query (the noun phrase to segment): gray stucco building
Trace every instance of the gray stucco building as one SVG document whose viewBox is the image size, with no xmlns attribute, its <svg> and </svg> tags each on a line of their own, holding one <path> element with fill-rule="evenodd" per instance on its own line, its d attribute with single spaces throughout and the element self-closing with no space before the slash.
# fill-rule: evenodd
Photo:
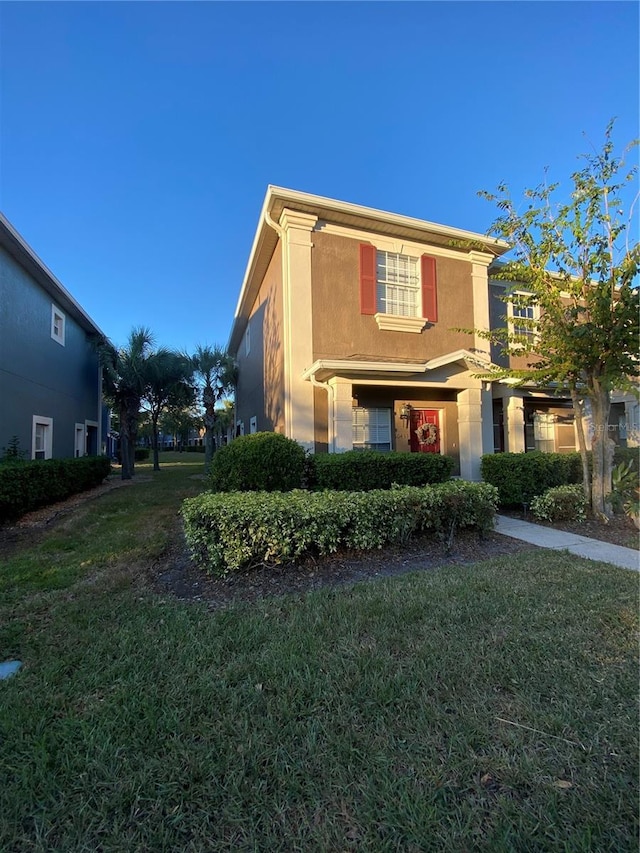
<svg viewBox="0 0 640 853">
<path fill-rule="evenodd" d="M 102 446 L 102 415 L 101 374 L 96 343 L 105 336 L 97 326 L 6 219 L 0 213 L 0 448 L 6 447 L 15 435 L 19 441 L 19 447 L 27 459 L 59 458 L 99 454 Z"/>
</svg>

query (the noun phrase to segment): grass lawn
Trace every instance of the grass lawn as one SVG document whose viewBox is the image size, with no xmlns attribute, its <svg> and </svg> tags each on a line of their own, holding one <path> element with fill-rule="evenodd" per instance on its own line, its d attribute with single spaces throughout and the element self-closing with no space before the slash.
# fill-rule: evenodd
<svg viewBox="0 0 640 853">
<path fill-rule="evenodd" d="M 157 597 L 140 580 L 146 566 L 161 557 L 176 527 L 179 500 L 202 489 L 202 458 L 181 460 L 153 475 L 150 465 L 136 467 L 145 479 L 85 504 L 33 546 L 22 548 L 0 568 L 0 660 L 17 656 L 26 664 L 20 674 L 0 684 L 0 851 L 378 851 L 636 851 L 638 847 L 637 574 L 555 552 L 530 552 L 490 561 L 214 611 Z"/>
</svg>

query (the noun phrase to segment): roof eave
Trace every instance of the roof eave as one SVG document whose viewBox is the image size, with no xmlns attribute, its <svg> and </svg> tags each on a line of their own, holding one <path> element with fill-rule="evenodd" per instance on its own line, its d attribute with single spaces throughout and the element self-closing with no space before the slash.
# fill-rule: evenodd
<svg viewBox="0 0 640 853">
<path fill-rule="evenodd" d="M 107 337 L 56 277 L 15 229 L 4 215 L 0 212 L 0 245 L 30 274 L 61 308 L 71 315 L 87 332 L 98 337 L 106 339 Z"/>
<path fill-rule="evenodd" d="M 247 304 L 249 294 L 253 292 L 252 279 L 260 257 L 264 253 L 263 264 L 270 259 L 279 239 L 276 233 L 266 220 L 266 213 L 277 222 L 284 207 L 292 205 L 313 211 L 321 219 L 330 218 L 331 213 L 344 217 L 379 227 L 381 223 L 392 229 L 407 229 L 438 237 L 446 241 L 457 241 L 471 244 L 471 251 L 478 251 L 478 245 L 496 257 L 505 253 L 511 247 L 506 242 L 473 232 L 363 206 L 276 186 L 268 185 L 240 291 L 228 344 L 228 351 L 235 354 L 240 344 L 249 308 Z"/>
</svg>

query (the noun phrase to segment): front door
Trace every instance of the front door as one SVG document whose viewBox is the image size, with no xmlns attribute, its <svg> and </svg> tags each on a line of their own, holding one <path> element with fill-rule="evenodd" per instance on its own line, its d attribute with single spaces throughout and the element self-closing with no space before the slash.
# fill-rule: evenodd
<svg viewBox="0 0 640 853">
<path fill-rule="evenodd" d="M 440 414 L 438 410 L 422 409 L 418 409 L 412 408 L 410 420 L 410 444 L 411 452 L 441 453 L 440 430 Z"/>
</svg>

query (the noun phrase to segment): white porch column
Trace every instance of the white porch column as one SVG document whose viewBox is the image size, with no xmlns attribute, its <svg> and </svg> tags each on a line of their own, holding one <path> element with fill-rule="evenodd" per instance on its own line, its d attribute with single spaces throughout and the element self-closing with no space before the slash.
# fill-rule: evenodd
<svg viewBox="0 0 640 853">
<path fill-rule="evenodd" d="M 522 398 L 515 396 L 511 396 L 505 399 L 506 404 L 505 421 L 506 430 L 505 439 L 505 450 L 508 452 L 525 452 L 525 444 L 524 407 Z"/>
<path fill-rule="evenodd" d="M 482 442 L 482 454 L 489 454 L 494 452 L 494 438 L 493 415 L 493 396 L 490 383 L 483 383 L 483 389 L 481 395 Z"/>
<path fill-rule="evenodd" d="M 493 260 L 493 256 L 477 251 L 469 251 L 469 257 L 471 264 L 471 276 L 472 282 L 474 330 L 488 330 L 490 327 L 488 267 Z M 473 340 L 473 346 L 474 352 L 490 360 L 490 343 L 476 333 Z"/>
<path fill-rule="evenodd" d="M 328 381 L 330 387 L 329 420 L 329 452 L 336 453 L 342 453 L 353 449 L 353 420 L 352 403 L 353 393 L 351 381 L 335 377 Z"/>
<path fill-rule="evenodd" d="M 458 423 L 460 458 L 460 469 L 461 477 L 466 480 L 477 481 L 481 479 L 480 467 L 483 450 L 482 397 L 483 393 L 480 388 L 459 391 L 457 395 Z"/>
<path fill-rule="evenodd" d="M 285 386 L 284 407 L 285 435 L 300 443 L 305 449 L 313 451 L 315 446 L 314 413 L 314 390 L 311 383 L 302 379 L 303 371 L 313 362 L 312 333 L 311 266 L 312 230 L 317 221 L 317 217 L 284 208 L 279 220 L 285 235 L 283 243 L 283 325 L 284 381 Z"/>
</svg>

